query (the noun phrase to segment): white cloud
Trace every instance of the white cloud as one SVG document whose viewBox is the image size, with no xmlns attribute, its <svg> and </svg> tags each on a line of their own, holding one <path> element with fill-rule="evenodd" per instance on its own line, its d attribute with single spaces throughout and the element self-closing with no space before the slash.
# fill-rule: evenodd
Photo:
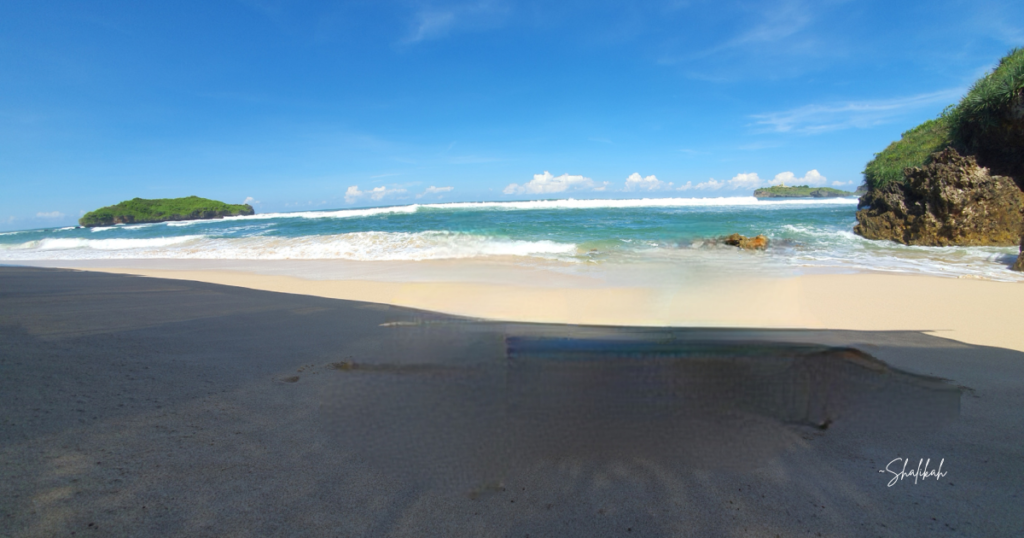
<svg viewBox="0 0 1024 538">
<path fill-rule="evenodd" d="M 780 185 L 789 182 L 790 186 L 794 185 L 793 180 L 795 176 L 792 172 L 786 171 L 788 172 L 783 172 L 776 175 L 773 180 L 768 183 L 771 185 Z"/>
<path fill-rule="evenodd" d="M 758 188 L 761 184 L 761 180 L 757 173 L 740 173 L 733 177 L 727 184 L 734 190 L 742 188 L 745 189 L 753 189 Z"/>
<path fill-rule="evenodd" d="M 815 169 L 807 172 L 803 178 L 798 179 L 798 182 L 804 183 L 808 185 L 823 185 L 827 184 L 827 178 L 821 174 Z"/>
<path fill-rule="evenodd" d="M 258 204 L 262 203 L 249 196 L 248 195 L 243 202 L 243 204 Z"/>
<path fill-rule="evenodd" d="M 760 127 L 762 131 L 807 134 L 815 134 L 851 128 L 866 128 L 885 123 L 912 110 L 957 102 L 964 91 L 961 87 L 906 97 L 866 101 L 856 101 L 823 105 L 815 104 L 807 105 L 784 111 L 754 115 L 755 125 Z"/>
<path fill-rule="evenodd" d="M 430 186 L 422 193 L 416 195 L 416 198 L 420 198 L 426 195 L 431 194 L 438 194 L 452 191 L 453 187 L 449 186 L 445 187 L 440 187 Z"/>
<path fill-rule="evenodd" d="M 535 174 L 530 182 L 521 185 L 513 183 L 508 185 L 503 191 L 504 194 L 543 194 L 563 192 L 567 190 L 585 190 L 604 191 L 609 182 L 598 184 L 591 179 L 580 175 L 572 175 L 564 174 L 556 177 L 546 170 L 543 174 Z"/>
<path fill-rule="evenodd" d="M 455 13 L 450 11 L 444 12 L 423 12 L 419 14 L 417 27 L 411 36 L 407 37 L 407 42 L 416 42 L 444 36 L 454 24 L 456 19 Z"/>
<path fill-rule="evenodd" d="M 56 211 L 50 212 L 38 212 L 36 215 L 37 218 L 56 219 L 62 218 L 65 216 L 63 213 Z"/>
<path fill-rule="evenodd" d="M 694 186 L 690 181 L 678 188 L 678 190 L 686 191 L 691 189 L 696 190 L 718 190 L 728 186 L 733 190 L 741 188 L 756 188 L 762 183 L 757 173 L 739 173 L 730 180 L 726 181 L 720 181 L 710 177 L 708 181 L 699 183 Z"/>
<path fill-rule="evenodd" d="M 702 53 L 702 55 L 709 55 L 732 49 L 744 47 L 762 47 L 767 43 L 773 43 L 791 41 L 795 35 L 812 24 L 813 18 L 810 7 L 803 2 L 795 1 L 786 1 L 781 3 L 765 5 L 760 13 L 762 20 L 751 28 L 723 43 Z"/>
<path fill-rule="evenodd" d="M 834 186 L 840 186 L 851 185 L 855 182 L 851 181 L 847 181 L 845 182 L 839 181 L 833 181 L 832 184 Z"/>
<path fill-rule="evenodd" d="M 727 184 L 723 181 L 719 181 L 709 177 L 709 180 L 705 182 L 699 183 L 691 188 L 695 190 L 718 190 Z M 690 182 L 689 182 L 680 189 L 682 190 L 686 190 L 689 188 Z"/>
<path fill-rule="evenodd" d="M 802 177 L 796 177 L 793 173 L 788 171 L 777 174 L 773 180 L 769 182 L 769 185 L 779 185 L 785 183 L 789 186 L 807 185 L 810 186 L 823 185 L 827 183 L 827 178 L 814 169 L 809 171 Z"/>
<path fill-rule="evenodd" d="M 792 72 L 801 62 L 793 62 L 792 57 L 804 57 L 810 55 L 820 59 L 822 50 L 816 35 L 820 29 L 814 22 L 818 15 L 817 3 L 804 0 L 778 0 L 754 3 L 734 14 L 735 28 L 739 31 L 732 36 L 722 35 L 723 40 L 707 49 L 698 51 L 688 48 L 677 53 L 670 52 L 658 62 L 664 64 L 694 63 L 699 61 L 712 71 L 686 73 L 691 78 L 715 82 L 738 79 L 738 73 L 728 66 L 743 64 L 735 60 L 741 57 L 748 61 L 752 59 L 763 69 L 767 68 L 774 78 Z M 716 57 L 732 58 L 732 61 L 721 61 L 708 64 L 707 60 Z M 782 69 L 772 69 L 779 59 L 785 60 Z M 740 77 L 745 75 L 749 78 L 750 70 L 746 69 Z M 716 40 L 713 36 L 711 42 Z"/>
<path fill-rule="evenodd" d="M 788 171 L 777 174 L 773 180 L 765 181 L 756 173 L 740 173 L 727 181 L 720 181 L 712 178 L 707 181 L 693 185 L 690 181 L 677 189 L 683 191 L 690 190 L 717 190 L 727 187 L 733 190 L 753 190 L 764 186 L 777 185 L 784 183 L 788 186 L 801 185 L 805 184 L 811 186 L 826 184 L 827 179 L 816 170 L 810 170 L 802 177 L 796 177 L 793 173 Z"/>
<path fill-rule="evenodd" d="M 651 191 L 663 189 L 669 189 L 673 186 L 671 182 L 664 182 L 657 179 L 655 175 L 643 177 L 638 173 L 633 173 L 626 179 L 625 191 L 642 190 L 646 190 Z"/>
<path fill-rule="evenodd" d="M 363 191 L 359 190 L 358 186 L 350 186 L 345 193 L 345 202 L 352 203 L 366 196 L 377 202 L 387 196 L 399 194 L 407 192 L 404 188 L 389 188 L 384 186 L 376 187 L 368 191 Z"/>
<path fill-rule="evenodd" d="M 499 0 L 479 0 L 471 2 L 439 9 L 434 7 L 420 11 L 417 15 L 413 30 L 403 41 L 406 45 L 445 37 L 454 31 L 478 31 L 496 27 L 501 25 L 510 11 L 509 7 Z"/>
</svg>

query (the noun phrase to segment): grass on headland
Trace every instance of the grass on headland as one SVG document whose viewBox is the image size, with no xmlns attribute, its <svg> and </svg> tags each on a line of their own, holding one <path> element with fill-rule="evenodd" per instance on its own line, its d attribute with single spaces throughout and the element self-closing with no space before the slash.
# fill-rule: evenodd
<svg viewBox="0 0 1024 538">
<path fill-rule="evenodd" d="M 890 183 L 904 181 L 903 168 L 928 165 L 932 154 L 953 145 L 963 155 L 975 155 L 980 165 L 992 169 L 992 173 L 1014 177 L 1020 185 L 1024 180 L 1024 48 L 1015 48 L 1008 53 L 994 70 L 977 81 L 958 105 L 948 107 L 937 119 L 929 120 L 903 134 L 900 140 L 891 144 L 866 165 L 864 172 L 865 182 L 870 189 L 879 189 Z"/>
<path fill-rule="evenodd" d="M 1024 48 L 1015 48 L 1001 60 L 997 68 L 976 82 L 958 106 L 948 113 L 951 141 L 961 153 L 976 155 L 982 165 L 991 168 L 994 174 L 1013 176 L 1020 184 L 1024 177 Z"/>
<path fill-rule="evenodd" d="M 903 170 L 909 167 L 917 167 L 929 164 L 932 154 L 942 150 L 950 144 L 948 123 L 945 117 L 941 117 L 926 122 L 902 134 L 901 139 L 892 143 L 867 164 L 863 172 L 866 183 L 870 189 L 878 189 L 892 182 L 902 182 L 904 177 Z"/>
<path fill-rule="evenodd" d="M 184 198 L 166 199 L 146 199 L 136 198 L 87 213 L 78 221 L 81 226 L 107 226 L 119 223 L 141 223 L 210 218 L 239 215 L 250 215 L 254 213 L 253 208 L 246 204 L 230 204 L 194 196 Z"/>
</svg>

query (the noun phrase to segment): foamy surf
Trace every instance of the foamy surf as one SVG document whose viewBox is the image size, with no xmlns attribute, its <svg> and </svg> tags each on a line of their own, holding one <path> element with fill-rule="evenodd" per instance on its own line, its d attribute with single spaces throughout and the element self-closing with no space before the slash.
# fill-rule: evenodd
<svg viewBox="0 0 1024 538">
<path fill-rule="evenodd" d="M 781 271 L 790 274 L 810 268 L 827 271 L 877 271 L 1021 281 L 1024 276 L 1008 269 L 1016 255 L 1016 248 L 953 247 L 949 248 L 909 247 L 885 241 L 869 241 L 852 233 L 857 198 L 763 200 L 751 197 L 554 200 L 421 204 L 387 207 L 275 213 L 219 219 L 124 225 L 90 229 L 58 228 L 12 232 L 0 236 L 0 260 L 169 259 L 402 261 L 513 258 L 519 263 L 566 262 L 577 268 L 600 264 L 636 267 L 658 265 L 679 272 L 695 266 L 711 272 L 736 271 L 743 274 Z M 721 237 L 734 233 L 768 236 L 771 244 L 766 252 L 743 252 L 722 244 Z"/>
<path fill-rule="evenodd" d="M 843 198 L 777 200 L 767 201 L 751 196 L 749 197 L 677 198 L 610 199 L 578 200 L 574 199 L 513 202 L 476 202 L 433 204 L 418 206 L 424 209 L 488 209 L 513 210 L 600 209 L 649 208 L 694 207 L 730 207 L 753 206 L 767 208 L 774 207 L 821 205 L 857 205 L 857 199 Z"/>
<path fill-rule="evenodd" d="M 224 217 L 225 221 L 246 220 L 259 220 L 288 218 L 303 219 L 349 219 L 381 215 L 398 214 L 415 214 L 421 206 L 415 205 L 358 209 L 319 211 L 313 211 L 278 213 L 266 213 L 251 215 Z M 186 222 L 198 222 L 196 221 L 182 221 Z"/>
<path fill-rule="evenodd" d="M 856 198 L 793 199 L 781 200 L 763 200 L 751 197 L 687 198 L 602 199 L 570 199 L 503 202 L 462 202 L 431 204 L 417 204 L 376 208 L 278 213 L 265 213 L 245 216 L 225 217 L 224 220 L 308 219 L 349 219 L 382 215 L 414 214 L 423 210 L 502 210 L 511 211 L 585 209 L 608 209 L 694 207 L 745 207 L 776 208 L 831 205 L 852 206 L 859 202 Z M 199 221 L 183 221 L 167 224 L 171 226 L 185 226 Z"/>
<path fill-rule="evenodd" d="M 511 211 L 585 209 L 602 209 L 714 207 L 757 207 L 765 209 L 810 206 L 849 206 L 858 204 L 857 198 L 841 198 L 765 200 L 750 196 L 746 197 L 683 198 L 603 199 L 568 199 L 498 202 L 460 202 L 336 210 L 262 213 L 253 215 L 233 216 L 212 220 L 175 221 L 134 225 L 120 225 L 90 228 L 94 232 L 103 232 L 121 227 L 136 228 L 163 224 L 172 227 L 190 226 L 195 224 L 222 221 L 285 219 L 354 219 L 384 215 L 405 215 L 414 214 L 422 210 L 502 210 Z"/>
<path fill-rule="evenodd" d="M 523 241 L 438 231 L 416 233 L 359 232 L 355 233 L 291 238 L 258 236 L 239 238 L 215 238 L 193 235 L 170 238 L 138 239 L 50 239 L 18 245 L 0 250 L 0 259 L 35 259 L 54 260 L 152 258 L 183 259 L 292 260 L 410 261 L 512 256 L 550 258 L 576 254 L 576 244 L 548 241 Z"/>
<path fill-rule="evenodd" d="M 167 237 L 140 239 L 100 239 L 96 240 L 76 238 L 68 238 L 44 239 L 24 248 L 42 251 L 71 250 L 94 250 L 105 251 L 140 250 L 178 245 L 201 239 L 204 236 L 194 235 L 189 236 Z"/>
</svg>

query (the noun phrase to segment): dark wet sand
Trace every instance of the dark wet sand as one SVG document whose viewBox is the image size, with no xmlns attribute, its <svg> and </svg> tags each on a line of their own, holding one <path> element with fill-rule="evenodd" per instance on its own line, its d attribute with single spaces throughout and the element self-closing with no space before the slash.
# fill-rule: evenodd
<svg viewBox="0 0 1024 538">
<path fill-rule="evenodd" d="M 187 282 L 63 270 L 0 267 L 0 536 L 608 536 L 1024 536 L 1024 354 L 908 332 L 611 328 L 482 322 L 409 309 Z M 878 472 L 897 457 L 943 462 L 944 477 L 886 485 L 893 475 Z"/>
</svg>

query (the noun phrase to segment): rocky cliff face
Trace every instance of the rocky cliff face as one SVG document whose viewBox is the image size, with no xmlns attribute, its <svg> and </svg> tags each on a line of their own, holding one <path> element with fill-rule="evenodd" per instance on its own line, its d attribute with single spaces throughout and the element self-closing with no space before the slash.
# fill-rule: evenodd
<svg viewBox="0 0 1024 538">
<path fill-rule="evenodd" d="M 881 189 L 871 191 L 861 197 L 854 232 L 866 238 L 891 240 L 910 245 L 949 246 L 1016 246 L 1024 233 L 1024 195 L 1011 178 L 990 175 L 988 169 L 979 167 L 972 156 L 963 157 L 950 147 L 933 156 L 932 165 L 905 169 L 906 184 L 892 183 Z"/>
<path fill-rule="evenodd" d="M 245 203 L 246 210 L 240 211 L 220 210 L 196 210 L 186 214 L 170 214 L 151 219 L 138 219 L 133 215 L 113 215 L 112 222 L 100 224 L 103 225 L 120 224 L 147 223 L 173 221 L 198 220 L 209 219 L 220 219 L 228 216 L 253 215 L 254 211 L 252 207 Z"/>
</svg>

